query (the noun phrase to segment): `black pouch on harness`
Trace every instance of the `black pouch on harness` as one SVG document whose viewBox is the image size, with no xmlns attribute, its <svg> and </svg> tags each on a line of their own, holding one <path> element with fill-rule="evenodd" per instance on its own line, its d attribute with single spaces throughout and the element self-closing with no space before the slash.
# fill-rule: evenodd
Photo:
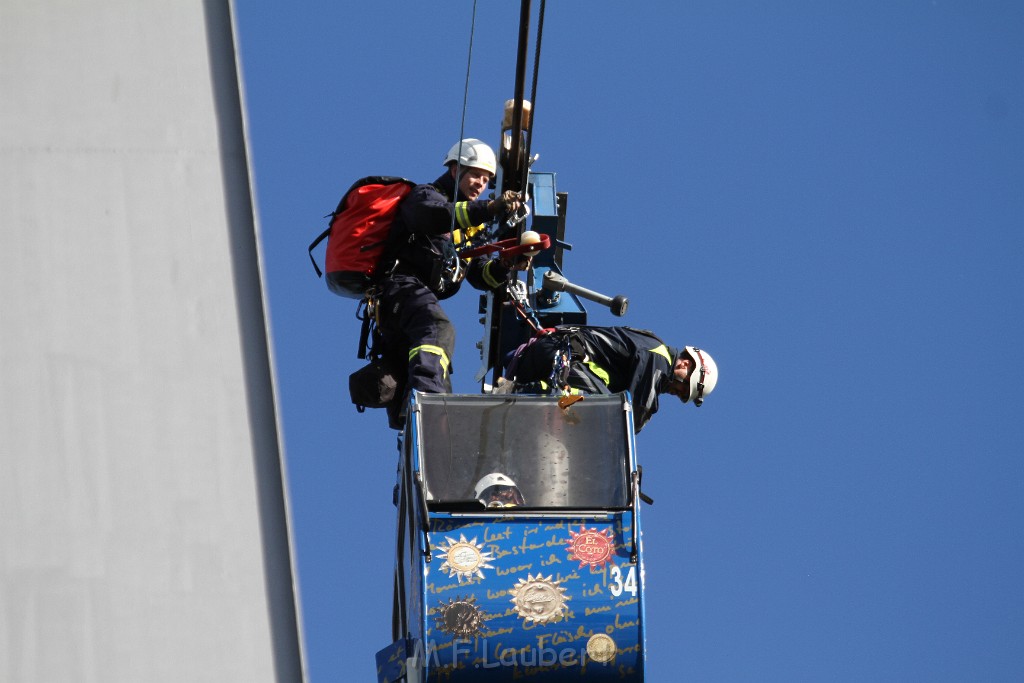
<svg viewBox="0 0 1024 683">
<path fill-rule="evenodd" d="M 383 358 L 376 358 L 368 364 L 350 375 L 349 380 L 349 388 L 352 401 L 358 408 L 381 408 L 386 407 L 396 399 L 401 389 L 400 377 L 391 364 Z"/>
</svg>

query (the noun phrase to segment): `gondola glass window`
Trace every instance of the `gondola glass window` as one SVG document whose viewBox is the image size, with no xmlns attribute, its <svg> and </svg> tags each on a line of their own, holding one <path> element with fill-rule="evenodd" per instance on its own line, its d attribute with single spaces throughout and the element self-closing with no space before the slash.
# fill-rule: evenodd
<svg viewBox="0 0 1024 683">
<path fill-rule="evenodd" d="M 486 396 L 422 394 L 418 396 L 418 444 L 421 456 L 420 464 L 431 508 L 442 509 L 452 506 L 470 510 L 481 507 L 474 494 L 475 485 L 488 474 L 501 473 L 515 481 L 525 499 L 524 508 L 608 509 L 629 506 L 628 474 L 630 469 L 631 427 L 624 395 L 590 396 L 564 409 L 553 398 L 530 396 Z"/>
</svg>

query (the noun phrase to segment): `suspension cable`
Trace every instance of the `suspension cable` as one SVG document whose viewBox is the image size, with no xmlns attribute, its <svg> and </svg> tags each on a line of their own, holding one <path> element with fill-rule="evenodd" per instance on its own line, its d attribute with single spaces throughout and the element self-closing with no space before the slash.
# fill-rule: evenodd
<svg viewBox="0 0 1024 683">
<path fill-rule="evenodd" d="M 472 13 L 464 90 L 464 94 L 458 140 L 458 149 L 453 202 L 458 199 L 459 188 L 461 175 L 463 149 L 462 144 L 464 137 L 464 126 L 466 117 L 472 58 L 477 6 L 477 0 L 474 0 Z M 450 232 L 454 233 L 455 227 L 455 210 L 451 214 Z"/>
<path fill-rule="evenodd" d="M 527 191 L 530 168 L 530 154 L 532 146 L 532 137 L 537 107 L 536 102 L 542 39 L 544 23 L 546 0 L 541 0 L 539 11 L 536 47 L 533 68 L 533 75 L 530 100 L 531 105 L 529 134 L 527 138 L 522 183 L 523 192 Z"/>
</svg>

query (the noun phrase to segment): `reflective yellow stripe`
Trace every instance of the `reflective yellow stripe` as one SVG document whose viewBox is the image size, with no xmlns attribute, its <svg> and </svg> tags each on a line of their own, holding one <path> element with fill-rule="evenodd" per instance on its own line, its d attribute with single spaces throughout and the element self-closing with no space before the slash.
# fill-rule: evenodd
<svg viewBox="0 0 1024 683">
<path fill-rule="evenodd" d="M 452 232 L 452 241 L 455 246 L 459 247 L 462 243 L 467 241 L 484 228 L 484 224 L 479 224 L 479 225 L 467 227 L 465 230 L 457 229 Z M 459 218 L 460 223 L 463 221 Z M 466 219 L 468 222 L 468 215 Z"/>
<path fill-rule="evenodd" d="M 483 279 L 488 286 L 492 288 L 497 287 L 502 284 L 505 280 L 496 280 L 491 273 L 491 266 L 496 262 L 493 260 L 486 263 L 483 270 Z"/>
<path fill-rule="evenodd" d="M 442 366 L 445 376 L 447 376 L 450 364 L 449 358 L 443 348 L 435 345 L 421 345 L 411 349 L 409 353 L 409 360 L 411 361 L 415 355 L 422 351 L 422 352 L 431 353 L 440 356 Z"/>
<path fill-rule="evenodd" d="M 586 361 L 586 364 L 594 374 L 602 380 L 606 385 L 610 385 L 610 374 L 593 361 Z"/>
<path fill-rule="evenodd" d="M 666 346 L 663 344 L 653 349 L 648 350 L 652 353 L 657 354 L 665 358 L 670 364 L 674 364 L 674 359 L 672 359 L 670 355 Z"/>
<path fill-rule="evenodd" d="M 468 210 L 469 202 L 457 202 L 454 207 L 455 211 L 456 221 L 461 228 L 468 229 L 471 225 Z"/>
</svg>

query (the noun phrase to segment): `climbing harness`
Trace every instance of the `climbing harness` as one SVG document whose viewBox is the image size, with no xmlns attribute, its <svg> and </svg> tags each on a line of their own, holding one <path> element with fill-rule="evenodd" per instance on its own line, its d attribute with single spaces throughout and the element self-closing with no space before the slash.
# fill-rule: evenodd
<svg viewBox="0 0 1024 683">
<path fill-rule="evenodd" d="M 362 322 L 357 352 L 357 359 L 366 359 L 377 350 L 379 356 L 379 349 L 374 349 L 377 345 L 373 343 L 377 336 L 376 332 L 379 325 L 379 300 L 380 292 L 378 286 L 372 286 L 365 292 L 364 296 L 357 305 L 355 317 Z"/>
</svg>

